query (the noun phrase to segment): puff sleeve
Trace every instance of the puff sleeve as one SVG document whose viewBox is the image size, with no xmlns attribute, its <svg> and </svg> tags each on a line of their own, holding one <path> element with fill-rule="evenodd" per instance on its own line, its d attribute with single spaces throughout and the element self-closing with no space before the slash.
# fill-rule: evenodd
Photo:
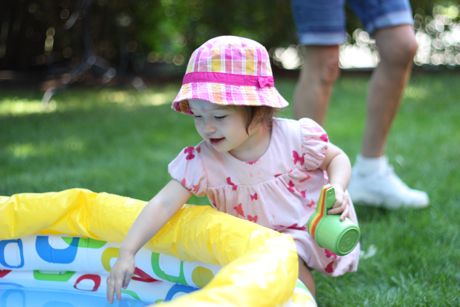
<svg viewBox="0 0 460 307">
<path fill-rule="evenodd" d="M 304 165 L 305 169 L 310 170 L 314 170 L 320 167 L 323 161 L 326 156 L 328 145 L 329 140 L 326 132 L 319 124 L 312 120 L 308 118 L 303 118 L 299 120 L 300 127 L 301 141 L 301 149 L 304 160 Z"/>
<path fill-rule="evenodd" d="M 200 153 L 200 147 L 189 146 L 183 149 L 172 162 L 169 163 L 168 167 L 168 171 L 171 177 L 179 182 L 188 190 L 196 196 L 203 196 L 206 194 L 207 186 L 207 181 Z"/>
</svg>

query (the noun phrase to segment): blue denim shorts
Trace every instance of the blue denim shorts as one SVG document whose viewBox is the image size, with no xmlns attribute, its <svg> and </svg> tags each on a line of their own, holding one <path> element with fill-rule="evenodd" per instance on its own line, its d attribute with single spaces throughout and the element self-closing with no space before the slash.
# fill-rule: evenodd
<svg viewBox="0 0 460 307">
<path fill-rule="evenodd" d="M 366 31 L 372 35 L 377 29 L 406 24 L 413 24 L 412 13 L 409 0 L 307 0 L 292 0 L 292 7 L 293 17 L 296 25 L 299 42 L 304 45 L 338 45 L 346 41 L 345 18 L 345 2 L 358 17 L 362 23 Z"/>
</svg>

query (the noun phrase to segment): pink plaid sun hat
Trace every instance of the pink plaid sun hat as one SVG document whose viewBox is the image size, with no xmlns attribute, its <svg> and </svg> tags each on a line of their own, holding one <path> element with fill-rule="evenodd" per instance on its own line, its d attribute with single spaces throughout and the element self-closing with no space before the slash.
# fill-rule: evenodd
<svg viewBox="0 0 460 307">
<path fill-rule="evenodd" d="M 234 36 L 220 36 L 207 41 L 193 52 L 189 61 L 181 87 L 172 104 L 172 108 L 176 111 L 191 114 L 188 104 L 188 99 L 198 99 L 205 100 L 218 105 L 251 106 L 267 106 L 275 108 L 284 108 L 289 104 L 275 88 L 268 52 L 262 45 L 255 41 L 245 38 Z"/>
</svg>

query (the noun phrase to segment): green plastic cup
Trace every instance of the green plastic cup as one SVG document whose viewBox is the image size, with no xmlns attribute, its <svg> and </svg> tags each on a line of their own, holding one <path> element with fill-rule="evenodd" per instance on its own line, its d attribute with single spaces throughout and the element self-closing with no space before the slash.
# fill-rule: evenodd
<svg viewBox="0 0 460 307">
<path fill-rule="evenodd" d="M 317 206 L 316 211 L 310 218 L 307 224 L 307 229 L 318 245 L 331 251 L 338 255 L 342 256 L 348 254 L 355 248 L 359 241 L 360 237 L 360 230 L 357 224 L 356 224 L 347 218 L 343 221 L 340 221 L 340 215 L 330 215 L 326 212 L 335 204 L 335 193 L 334 189 L 330 184 L 323 187 Z"/>
</svg>

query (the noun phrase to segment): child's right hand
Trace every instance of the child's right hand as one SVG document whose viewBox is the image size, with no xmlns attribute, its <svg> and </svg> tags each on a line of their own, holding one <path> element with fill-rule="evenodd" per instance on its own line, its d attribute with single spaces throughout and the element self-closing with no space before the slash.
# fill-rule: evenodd
<svg viewBox="0 0 460 307">
<path fill-rule="evenodd" d="M 121 289 L 127 287 L 135 270 L 135 255 L 140 248 L 151 238 L 155 235 L 158 231 L 187 201 L 193 194 L 182 186 L 183 185 L 175 180 L 171 180 L 167 185 L 151 199 L 143 209 L 134 222 L 121 246 L 118 259 L 112 268 L 107 280 L 107 300 L 112 304 L 115 293 L 119 301 L 121 298 Z"/>
<path fill-rule="evenodd" d="M 110 273 L 107 279 L 107 299 L 111 305 L 112 304 L 114 295 L 115 293 L 118 300 L 121 300 L 121 288 L 126 288 L 128 285 L 134 273 L 135 269 L 135 258 L 133 254 L 127 253 L 123 253 L 120 249 L 120 255 L 115 264 L 112 268 Z"/>
</svg>

